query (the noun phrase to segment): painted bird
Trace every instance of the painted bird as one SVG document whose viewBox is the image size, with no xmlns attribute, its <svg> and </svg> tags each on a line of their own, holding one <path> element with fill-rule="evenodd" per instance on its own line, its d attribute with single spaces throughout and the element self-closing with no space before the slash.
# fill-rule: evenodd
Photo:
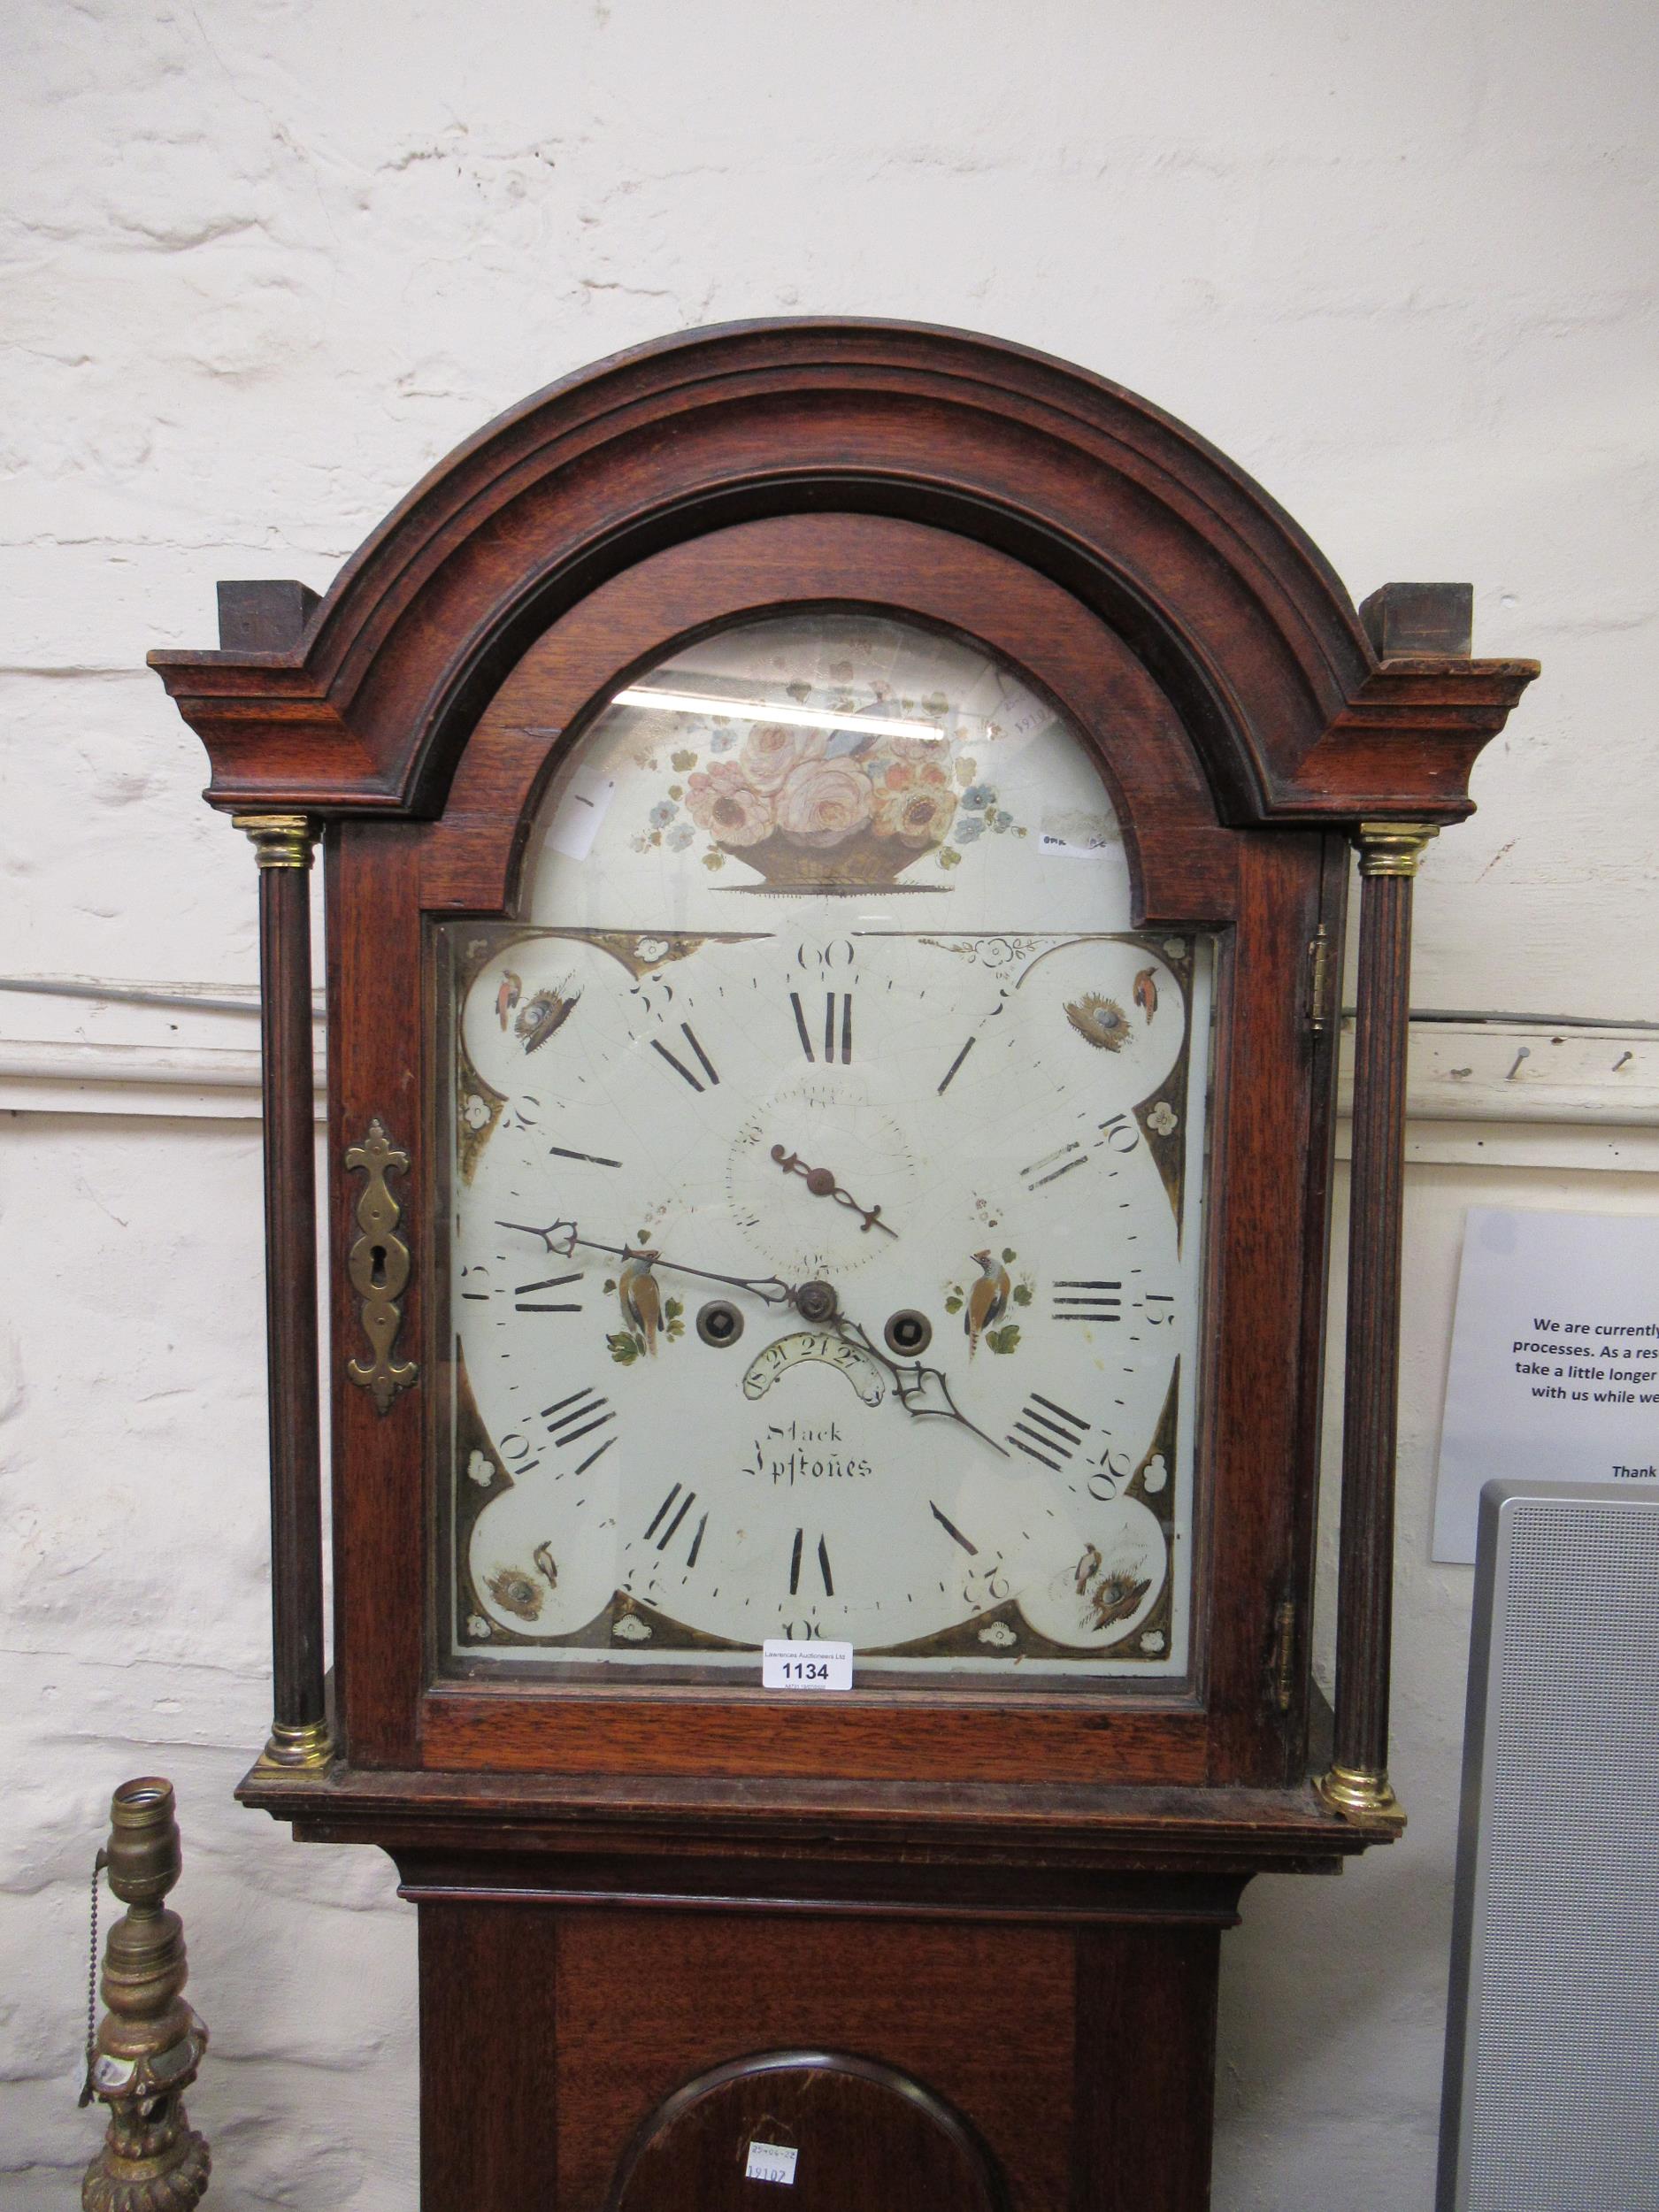
<svg viewBox="0 0 1659 2212">
<path fill-rule="evenodd" d="M 654 1357 L 656 1340 L 661 1320 L 660 1293 L 652 1271 L 660 1253 L 652 1248 L 628 1255 L 620 1270 L 618 1288 L 622 1312 L 628 1327 L 641 1336 L 647 1354 Z"/>
<path fill-rule="evenodd" d="M 980 1335 L 1001 1319 L 1008 1306 L 1010 1292 L 1010 1278 L 1006 1270 L 987 1248 L 972 1255 L 981 1269 L 980 1278 L 971 1286 L 966 1303 L 964 1330 L 969 1338 L 971 1359 L 976 1352 Z"/>
<path fill-rule="evenodd" d="M 1143 1010 L 1147 1020 L 1149 1024 L 1156 1013 L 1158 1002 L 1158 995 L 1154 970 L 1149 967 L 1137 972 L 1133 987 L 1133 1002 Z"/>
<path fill-rule="evenodd" d="M 506 1032 L 511 1016 L 519 1001 L 522 987 L 519 977 L 511 972 L 504 972 L 498 990 L 496 1003 L 496 1010 L 501 1030 Z"/>
</svg>

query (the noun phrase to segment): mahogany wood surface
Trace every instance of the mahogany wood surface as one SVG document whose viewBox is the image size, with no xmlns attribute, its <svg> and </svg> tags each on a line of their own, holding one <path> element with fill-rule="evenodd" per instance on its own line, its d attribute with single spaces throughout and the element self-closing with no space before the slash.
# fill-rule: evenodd
<svg viewBox="0 0 1659 2212">
<path fill-rule="evenodd" d="M 1221 1875 L 1259 1870 L 1331 1870 L 1371 1841 L 1391 1839 L 1334 1813 L 1306 1786 L 1272 1790 L 881 1780 L 556 1776 L 537 1773 L 371 1770 L 337 1763 L 328 1773 L 303 1775 L 253 1770 L 237 1790 L 242 1801 L 296 1823 L 296 1832 L 320 1840 L 383 1841 L 388 1849 L 561 1854 L 614 1852 L 629 1863 L 631 1879 L 677 1886 L 681 1860 L 703 1851 L 788 1862 L 802 1894 L 833 1864 L 1058 1868 L 1094 1872 L 1162 1867 Z"/>
<path fill-rule="evenodd" d="M 331 979 L 328 1010 L 332 1368 L 331 1407 L 335 1717 L 343 1750 L 371 1763 L 419 1764 L 416 1708 L 422 1687 L 427 1595 L 419 1578 L 428 1554 L 422 1470 L 423 1418 L 433 1393 L 424 1356 L 433 1240 L 421 1020 L 421 951 L 417 855 L 408 833 L 388 823 L 353 826 L 355 870 L 342 865 L 339 829 L 328 838 L 326 920 Z M 377 1116 L 412 1163 L 397 1184 L 412 1270 L 403 1296 L 399 1354 L 423 1359 L 423 1379 L 380 1413 L 370 1394 L 348 1380 L 345 1361 L 364 1348 L 357 1296 L 345 1271 L 361 1178 L 346 1172 L 343 1156 Z"/>
<path fill-rule="evenodd" d="M 420 1901 L 423 1989 L 450 1993 L 422 2003 L 423 2212 L 598 2212 L 605 2204 L 717 2207 L 727 2198 L 685 2196 L 686 2173 L 666 2156 L 649 2164 L 664 2193 L 640 2199 L 629 2183 L 657 2108 L 711 2070 L 788 2048 L 851 2052 L 913 2078 L 963 2120 L 1004 2181 L 1012 2212 L 1198 2212 L 1208 2201 L 1217 1930 L 1232 1914 L 1171 1923 L 972 1924 L 518 1905 L 459 1895 Z M 769 2110 L 765 2099 L 732 2116 L 725 2139 Z M 803 2160 L 811 2135 L 799 2103 L 794 2107 Z M 872 2174 L 869 2193 L 843 2201 L 879 2204 Z M 692 2173 L 709 2145 L 687 2145 Z M 945 2212 L 949 2198 L 910 2200 Z"/>
<path fill-rule="evenodd" d="M 575 2200 L 561 2188 L 557 2081 L 552 2056 L 560 2029 L 550 1915 L 530 1905 L 477 1904 L 466 1911 L 424 1910 L 419 1916 L 422 2112 L 420 2161 L 422 2212 L 573 2212 Z"/>
</svg>

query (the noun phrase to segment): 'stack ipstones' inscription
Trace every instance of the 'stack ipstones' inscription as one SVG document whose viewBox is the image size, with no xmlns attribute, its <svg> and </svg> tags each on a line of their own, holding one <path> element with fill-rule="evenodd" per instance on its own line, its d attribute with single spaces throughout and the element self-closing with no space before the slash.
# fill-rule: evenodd
<svg viewBox="0 0 1659 2212">
<path fill-rule="evenodd" d="M 769 1424 L 764 1436 L 756 1438 L 753 1458 L 745 1464 L 744 1472 L 755 1474 L 774 1487 L 793 1487 L 799 1482 L 868 1479 L 873 1471 L 870 1460 L 846 1451 L 838 1421 L 817 1426 L 792 1421 L 785 1425 Z"/>
</svg>

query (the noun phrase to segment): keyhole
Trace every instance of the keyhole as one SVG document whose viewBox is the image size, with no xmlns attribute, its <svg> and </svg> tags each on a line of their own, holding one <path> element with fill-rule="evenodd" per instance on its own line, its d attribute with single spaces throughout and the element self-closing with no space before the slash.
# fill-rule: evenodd
<svg viewBox="0 0 1659 2212">
<path fill-rule="evenodd" d="M 377 1287 L 384 1286 L 386 1279 L 386 1247 L 377 1244 L 372 1248 L 372 1263 L 371 1278 L 372 1285 Z"/>
</svg>

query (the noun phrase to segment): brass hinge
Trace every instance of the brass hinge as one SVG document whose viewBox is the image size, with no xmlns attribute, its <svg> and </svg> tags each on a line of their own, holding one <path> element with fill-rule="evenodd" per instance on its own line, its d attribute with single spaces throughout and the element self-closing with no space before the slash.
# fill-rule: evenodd
<svg viewBox="0 0 1659 2212">
<path fill-rule="evenodd" d="M 1308 946 L 1308 1027 L 1315 1033 L 1322 1033 L 1327 1026 L 1332 977 L 1332 939 L 1325 924 L 1321 922 Z"/>
<path fill-rule="evenodd" d="M 1295 1683 L 1297 1609 L 1294 1597 L 1286 1596 L 1277 1607 L 1274 1618 L 1274 1638 L 1271 1672 L 1272 1696 L 1279 1712 L 1288 1713 L 1293 1702 Z"/>
</svg>

